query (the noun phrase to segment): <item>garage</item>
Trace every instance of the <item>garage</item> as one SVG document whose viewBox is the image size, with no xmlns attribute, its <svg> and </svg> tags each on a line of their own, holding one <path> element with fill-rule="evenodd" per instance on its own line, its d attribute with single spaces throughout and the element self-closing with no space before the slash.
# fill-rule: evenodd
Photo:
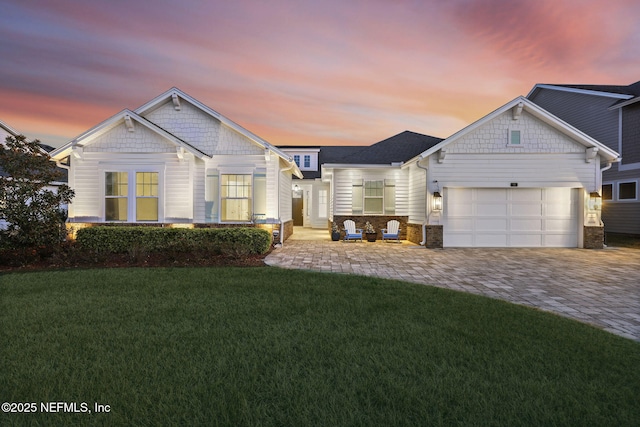
<svg viewBox="0 0 640 427">
<path fill-rule="evenodd" d="M 578 240 L 579 218 L 578 219 L 579 190 L 570 188 L 444 188 L 443 229 L 443 246 L 448 247 L 578 247 Z"/>
</svg>

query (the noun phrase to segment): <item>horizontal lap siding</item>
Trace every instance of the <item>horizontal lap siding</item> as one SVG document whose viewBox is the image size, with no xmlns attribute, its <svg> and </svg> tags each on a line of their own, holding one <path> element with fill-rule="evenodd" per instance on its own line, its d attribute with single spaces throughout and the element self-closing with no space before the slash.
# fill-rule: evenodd
<svg viewBox="0 0 640 427">
<path fill-rule="evenodd" d="M 76 220 L 87 221 L 100 221 L 103 215 L 102 209 L 104 193 L 101 174 L 107 171 L 129 170 L 144 169 L 147 165 L 164 171 L 164 213 L 166 218 L 182 218 L 191 219 L 191 189 L 189 165 L 193 160 L 189 161 L 187 156 L 185 161 L 180 162 L 175 153 L 162 153 L 144 154 L 95 152 L 97 153 L 85 153 L 82 160 L 72 159 L 73 178 L 72 184 L 77 196 L 73 199 L 71 213 Z"/>
<path fill-rule="evenodd" d="M 440 164 L 432 158 L 431 166 L 433 174 L 442 186 L 497 187 L 509 187 L 511 183 L 518 183 L 518 186 L 537 187 L 553 187 L 557 186 L 582 187 L 589 189 L 595 188 L 595 184 L 597 162 L 586 163 L 584 154 L 571 153 L 565 154 L 537 154 L 529 153 L 521 155 L 513 154 L 448 154 L 444 162 Z"/>
<path fill-rule="evenodd" d="M 604 201 L 602 215 L 602 220 L 605 226 L 606 233 L 607 232 L 633 234 L 640 234 L 640 202 L 614 202 Z"/>
<path fill-rule="evenodd" d="M 414 164 L 409 169 L 409 198 L 410 202 L 408 212 L 410 223 L 422 223 L 425 219 L 425 208 L 426 186 L 426 171 L 419 168 Z"/>
<path fill-rule="evenodd" d="M 352 188 L 354 180 L 378 180 L 391 179 L 395 180 L 396 190 L 396 210 L 394 215 L 407 215 L 409 208 L 409 187 L 408 170 L 392 169 L 394 170 L 356 169 L 338 169 L 334 171 L 334 215 L 352 215 Z"/>
</svg>

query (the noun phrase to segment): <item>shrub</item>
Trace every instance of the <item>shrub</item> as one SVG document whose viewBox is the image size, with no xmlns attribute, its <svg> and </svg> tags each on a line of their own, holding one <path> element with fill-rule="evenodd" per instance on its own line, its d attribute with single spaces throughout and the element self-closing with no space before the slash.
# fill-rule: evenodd
<svg viewBox="0 0 640 427">
<path fill-rule="evenodd" d="M 263 254 L 267 252 L 271 244 L 271 234 L 266 230 L 254 228 L 192 229 L 149 227 L 97 226 L 78 230 L 77 241 L 81 247 L 100 253 L 130 253 L 134 247 L 136 252 L 152 252 L 169 250 L 180 252 L 199 250 L 204 250 L 208 252 L 242 254 Z M 234 248 L 233 252 L 228 250 Z"/>
</svg>

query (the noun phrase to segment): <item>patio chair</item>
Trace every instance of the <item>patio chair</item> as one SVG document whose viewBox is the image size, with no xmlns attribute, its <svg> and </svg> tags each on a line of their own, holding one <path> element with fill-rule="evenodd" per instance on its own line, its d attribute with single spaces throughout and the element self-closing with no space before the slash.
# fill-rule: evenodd
<svg viewBox="0 0 640 427">
<path fill-rule="evenodd" d="M 356 229 L 354 220 L 345 220 L 344 222 L 345 234 L 344 241 L 353 240 L 358 240 L 362 241 L 362 229 Z"/>
<path fill-rule="evenodd" d="M 381 229 L 382 233 L 382 241 L 394 239 L 399 242 L 399 238 L 400 230 L 399 225 L 400 225 L 399 221 L 395 220 L 387 221 L 387 228 Z"/>
</svg>

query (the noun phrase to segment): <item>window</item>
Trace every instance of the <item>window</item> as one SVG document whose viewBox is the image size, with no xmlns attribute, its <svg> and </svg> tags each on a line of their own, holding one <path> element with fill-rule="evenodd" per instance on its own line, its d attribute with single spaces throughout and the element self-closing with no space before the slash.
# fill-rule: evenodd
<svg viewBox="0 0 640 427">
<path fill-rule="evenodd" d="M 105 221 L 121 221 L 125 222 L 135 217 L 135 221 L 158 221 L 159 217 L 159 172 L 138 172 L 130 174 L 135 177 L 135 182 L 129 185 L 130 172 L 105 172 Z"/>
<path fill-rule="evenodd" d="M 383 208 L 384 181 L 381 180 L 377 181 L 364 181 L 364 214 L 383 214 Z"/>
<path fill-rule="evenodd" d="M 637 200 L 637 182 L 633 181 L 631 182 L 622 182 L 618 183 L 618 200 Z"/>
<path fill-rule="evenodd" d="M 318 195 L 318 217 L 321 218 L 326 218 L 327 216 L 327 205 L 328 191 L 326 190 L 319 190 Z"/>
<path fill-rule="evenodd" d="M 128 172 L 105 172 L 105 221 L 127 221 L 128 217 Z"/>
<path fill-rule="evenodd" d="M 352 185 L 352 215 L 371 214 L 380 214 L 395 215 L 395 180 L 353 180 Z"/>
<path fill-rule="evenodd" d="M 517 129 L 509 129 L 508 143 L 508 147 L 509 146 L 519 147 L 522 146 L 522 135 L 521 130 Z"/>
<path fill-rule="evenodd" d="M 613 185 L 611 184 L 603 184 L 602 187 L 602 196 L 603 200 L 612 200 L 613 198 Z"/>
<path fill-rule="evenodd" d="M 136 172 L 136 221 L 158 221 L 158 172 Z"/>
<path fill-rule="evenodd" d="M 294 160 L 297 166 L 300 167 L 300 155 L 294 155 Z"/>
<path fill-rule="evenodd" d="M 304 168 L 310 168 L 311 158 L 311 156 L 309 155 L 304 155 Z"/>
<path fill-rule="evenodd" d="M 251 204 L 251 186 L 252 174 L 223 174 L 221 177 L 221 221 L 249 221 L 252 215 Z"/>
</svg>

